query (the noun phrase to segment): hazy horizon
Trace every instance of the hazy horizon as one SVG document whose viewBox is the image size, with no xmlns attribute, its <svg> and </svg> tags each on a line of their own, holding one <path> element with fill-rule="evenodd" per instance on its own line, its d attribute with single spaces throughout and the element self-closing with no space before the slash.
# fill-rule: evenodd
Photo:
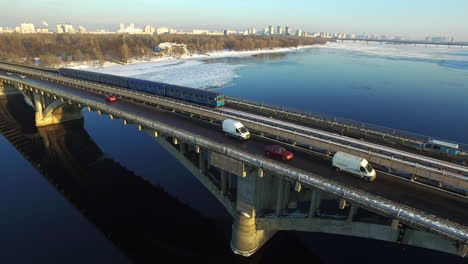
<svg viewBox="0 0 468 264">
<path fill-rule="evenodd" d="M 380 3 L 370 0 L 361 0 L 349 1 L 339 0 L 321 1 L 293 0 L 288 2 L 259 0 L 254 2 L 243 0 L 236 1 L 208 0 L 201 2 L 193 0 L 167 2 L 158 0 L 113 1 L 109 0 L 94 1 L 86 0 L 76 1 L 38 0 L 17 0 L 13 1 L 0 0 L 3 12 L 0 26 L 12 27 L 27 22 L 40 26 L 44 20 L 49 24 L 49 29 L 55 30 L 55 25 L 66 23 L 84 26 L 91 30 L 101 29 L 116 30 L 120 23 L 133 23 L 138 26 L 150 25 L 155 27 L 168 26 L 178 29 L 199 29 L 220 30 L 225 29 L 244 30 L 254 26 L 258 31 L 269 25 L 288 25 L 294 29 L 299 28 L 306 32 L 368 33 L 405 36 L 414 39 L 422 39 L 427 36 L 454 36 L 456 40 L 468 40 L 468 18 L 465 13 L 468 8 L 468 1 L 458 0 L 415 0 L 411 1 L 395 0 L 390 3 Z"/>
</svg>

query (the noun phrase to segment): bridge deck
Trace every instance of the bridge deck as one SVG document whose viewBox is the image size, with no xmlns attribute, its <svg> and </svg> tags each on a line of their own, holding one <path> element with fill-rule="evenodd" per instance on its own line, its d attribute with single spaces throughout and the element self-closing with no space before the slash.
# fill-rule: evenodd
<svg viewBox="0 0 468 264">
<path fill-rule="evenodd" d="M 414 208 L 463 225 L 468 221 L 468 212 L 466 208 L 466 199 L 435 190 L 381 173 L 377 174 L 377 180 L 369 184 L 364 182 L 360 179 L 334 171 L 331 167 L 330 161 L 320 156 L 300 150 L 295 150 L 295 159 L 287 163 L 297 168 L 323 176 L 347 186 L 357 188 L 367 192 Z M 237 148 L 258 155 L 263 155 L 263 149 L 266 144 L 272 144 L 270 140 L 255 136 L 247 142 L 228 137 L 223 134 L 219 125 L 162 110 L 155 107 L 119 98 L 116 102 L 108 103 L 110 107 L 131 112 L 149 119 L 166 123 L 179 129 L 189 131 L 201 135 L 221 144 Z M 102 95 L 41 80 L 28 79 L 29 82 L 43 85 L 97 102 L 102 103 L 105 99 Z"/>
</svg>

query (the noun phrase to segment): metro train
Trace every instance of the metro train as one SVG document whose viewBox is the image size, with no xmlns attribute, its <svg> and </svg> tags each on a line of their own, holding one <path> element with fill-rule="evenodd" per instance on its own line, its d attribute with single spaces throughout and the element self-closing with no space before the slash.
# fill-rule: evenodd
<svg viewBox="0 0 468 264">
<path fill-rule="evenodd" d="M 161 96 L 164 96 L 195 103 L 215 107 L 222 107 L 225 103 L 225 96 L 220 93 L 209 91 L 164 83 L 138 79 L 118 76 L 93 72 L 64 68 L 60 68 L 59 73 L 64 76 L 76 78 L 125 88 L 133 90 L 145 92 Z"/>
</svg>

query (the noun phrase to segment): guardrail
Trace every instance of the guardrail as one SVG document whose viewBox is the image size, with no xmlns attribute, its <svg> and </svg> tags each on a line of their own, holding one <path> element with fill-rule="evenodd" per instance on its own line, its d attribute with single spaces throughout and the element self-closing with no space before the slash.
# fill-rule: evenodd
<svg viewBox="0 0 468 264">
<path fill-rule="evenodd" d="M 381 126 L 353 120 L 315 112 L 306 112 L 293 108 L 249 100 L 230 96 L 226 96 L 227 103 L 242 105 L 252 108 L 268 110 L 272 112 L 279 112 L 284 114 L 284 116 L 294 116 L 301 120 L 308 120 L 313 123 L 320 122 L 331 124 L 334 126 L 340 126 L 347 130 L 352 129 L 370 134 L 374 134 L 381 138 L 393 138 L 398 142 L 406 141 L 407 142 L 411 142 L 418 145 L 426 142 L 432 139 L 440 140 L 451 143 L 458 144 L 461 151 L 468 152 L 468 144 L 448 140 L 410 132 Z"/>
<path fill-rule="evenodd" d="M 203 137 L 162 123 L 138 116 L 130 112 L 119 110 L 114 107 L 60 91 L 55 90 L 42 85 L 38 85 L 35 88 L 43 91 L 74 102 L 112 115 L 127 120 L 144 127 L 211 151 L 219 153 L 257 168 L 261 168 L 276 175 L 285 177 L 289 179 L 300 183 L 305 186 L 318 189 L 357 204 L 374 211 L 395 219 L 398 219 L 407 224 L 414 227 L 436 233 L 447 238 L 452 240 L 461 245 L 466 245 L 468 240 L 468 232 L 466 227 L 410 207 L 399 204 L 374 195 L 369 194 L 353 188 L 341 186 L 339 183 L 324 178 L 318 175 L 300 170 L 282 163 L 277 162 L 230 147 L 215 142 Z M 31 86 L 26 81 L 18 80 L 13 78 L 1 77 L 14 82 L 19 83 L 25 86 Z"/>
<path fill-rule="evenodd" d="M 247 119 L 242 116 L 231 114 L 227 114 L 217 109 L 188 103 L 166 97 L 162 97 L 134 91 L 129 89 L 103 85 L 81 80 L 77 80 L 52 74 L 40 74 L 30 71 L 31 74 L 47 79 L 73 85 L 85 89 L 106 93 L 112 93 L 118 96 L 156 105 L 160 105 L 167 108 L 213 120 L 221 121 L 227 118 L 233 118 L 241 120 L 247 127 L 260 133 L 269 135 L 274 138 L 282 138 L 311 146 L 334 151 L 342 151 L 357 155 L 366 157 L 371 163 L 379 164 L 386 167 L 407 172 L 440 184 L 436 187 L 451 186 L 460 189 L 465 192 L 468 190 L 468 177 L 453 172 L 453 169 L 449 163 L 439 162 L 440 167 L 433 167 L 434 164 L 422 162 L 415 157 L 414 158 L 395 155 L 373 149 L 364 149 L 358 144 L 352 144 L 343 140 L 336 140 L 332 141 L 330 138 L 308 132 L 300 131 L 292 131 L 286 126 L 272 125 L 261 120 Z M 460 173 L 466 173 L 468 168 L 459 167 L 465 170 Z"/>
</svg>

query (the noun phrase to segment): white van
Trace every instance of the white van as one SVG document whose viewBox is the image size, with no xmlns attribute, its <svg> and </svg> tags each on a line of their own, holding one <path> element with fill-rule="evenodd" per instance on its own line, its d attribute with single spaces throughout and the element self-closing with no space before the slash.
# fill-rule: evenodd
<svg viewBox="0 0 468 264">
<path fill-rule="evenodd" d="M 241 139 L 246 140 L 250 138 L 250 134 L 248 130 L 243 126 L 243 124 L 237 121 L 229 119 L 225 119 L 222 124 L 222 128 L 226 135 L 230 135 Z"/>
<path fill-rule="evenodd" d="M 338 171 L 341 170 L 359 177 L 367 181 L 371 181 L 375 180 L 376 176 L 376 172 L 375 171 L 367 160 L 363 158 L 356 156 L 343 152 L 336 152 L 332 160 L 332 166 L 335 167 Z"/>
</svg>

